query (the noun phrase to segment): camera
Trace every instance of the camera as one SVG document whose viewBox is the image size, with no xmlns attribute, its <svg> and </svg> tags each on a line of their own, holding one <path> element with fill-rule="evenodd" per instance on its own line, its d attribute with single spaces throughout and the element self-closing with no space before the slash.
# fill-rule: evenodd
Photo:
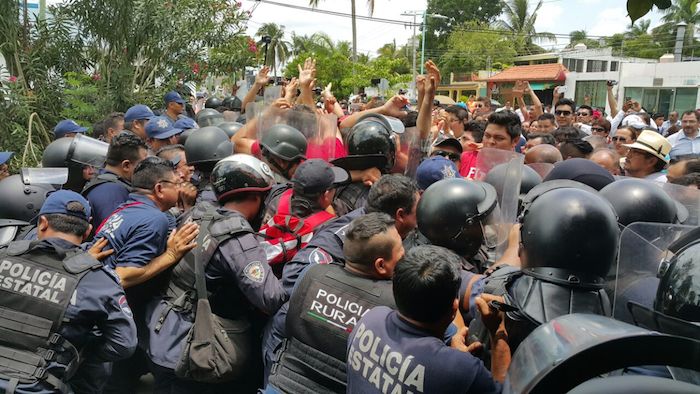
<svg viewBox="0 0 700 394">
<path fill-rule="evenodd" d="M 272 38 L 271 37 L 266 35 L 262 37 L 261 41 L 266 44 L 270 44 L 272 40 Z"/>
<path fill-rule="evenodd" d="M 617 85 L 618 82 L 613 80 L 608 80 L 607 82 L 607 86 L 613 86 Z"/>
</svg>

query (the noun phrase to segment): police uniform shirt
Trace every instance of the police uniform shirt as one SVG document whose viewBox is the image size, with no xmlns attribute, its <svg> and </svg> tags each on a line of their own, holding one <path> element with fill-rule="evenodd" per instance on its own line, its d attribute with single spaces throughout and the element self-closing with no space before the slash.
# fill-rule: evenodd
<svg viewBox="0 0 700 394">
<path fill-rule="evenodd" d="M 300 281 L 303 272 L 307 267 L 317 264 L 328 264 L 334 261 L 344 265 L 345 260 L 343 252 L 343 247 L 345 235 L 345 230 L 352 220 L 364 214 L 366 209 L 361 208 L 343 216 L 324 223 L 314 235 L 306 247 L 297 252 L 293 259 L 284 266 L 281 283 L 284 289 L 290 297 L 296 284 Z M 288 310 L 288 303 L 285 303 L 275 314 L 266 326 L 263 335 L 263 348 L 265 367 L 265 377 L 269 372 L 272 362 L 276 360 L 275 354 L 286 336 L 285 322 Z"/>
<path fill-rule="evenodd" d="M 494 381 L 490 373 L 479 359 L 469 354 L 449 347 L 441 340 L 400 318 L 397 312 L 385 307 L 375 307 L 358 322 L 348 341 L 347 382 L 348 393 L 494 393 L 502 391 L 500 384 Z"/>
<path fill-rule="evenodd" d="M 96 186 L 89 191 L 85 197 L 88 201 L 92 209 L 92 224 L 95 232 L 100 224 L 106 219 L 123 203 L 129 198 L 129 190 L 121 184 L 117 182 L 106 182 Z M 105 169 L 101 169 L 99 174 L 110 174 L 117 175 Z"/>
<path fill-rule="evenodd" d="M 274 276 L 267 262 L 266 256 L 254 234 L 244 234 L 237 237 L 230 238 L 221 243 L 205 269 L 208 291 L 234 286 L 238 288 L 250 305 L 268 315 L 273 315 L 288 298 L 278 279 Z M 149 344 L 147 352 L 153 362 L 163 367 L 173 369 L 179 358 L 189 330 L 193 323 L 190 316 L 171 311 L 166 316 L 157 334 L 155 328 L 167 305 L 164 301 L 157 299 L 149 304 L 147 314 L 149 333 Z M 218 298 L 216 292 L 209 296 L 213 313 L 227 318 L 232 314 L 240 314 L 240 311 L 230 311 L 226 309 L 230 304 Z M 238 212 L 220 208 L 218 212 L 227 216 L 243 216 Z"/>
<path fill-rule="evenodd" d="M 96 233 L 95 239 L 106 238 L 115 252 L 104 260 L 104 264 L 113 269 L 117 267 L 142 267 L 150 263 L 150 261 L 164 252 L 167 245 L 168 229 L 169 222 L 166 214 L 159 209 L 155 203 L 146 196 L 135 193 L 131 193 L 128 200 L 121 206 L 125 208 L 109 217 L 97 235 Z"/>
<path fill-rule="evenodd" d="M 136 347 L 136 328 L 123 290 L 115 273 L 107 267 L 97 270 L 91 270 L 84 275 L 78 284 L 64 314 L 64 323 L 59 330 L 59 334 L 77 348 L 83 360 L 99 362 L 113 361 L 129 357 Z M 71 250 L 78 246 L 59 238 L 49 238 L 38 242 L 36 248 L 60 250 Z M 40 383 L 35 385 L 23 384 L 18 385 L 17 393 L 46 393 L 55 391 Z M 60 377 L 67 366 L 53 360 L 46 370 Z M 7 381 L 0 380 L 0 392 L 5 392 Z M 94 327 L 98 329 L 101 335 L 93 335 Z M 0 275 L 6 278 L 4 271 L 0 267 Z"/>
</svg>

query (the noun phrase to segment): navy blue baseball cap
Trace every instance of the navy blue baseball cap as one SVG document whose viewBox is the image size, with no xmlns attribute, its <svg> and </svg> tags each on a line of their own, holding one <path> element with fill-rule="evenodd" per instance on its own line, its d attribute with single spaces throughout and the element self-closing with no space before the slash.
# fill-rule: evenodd
<svg viewBox="0 0 700 394">
<path fill-rule="evenodd" d="M 175 122 L 173 126 L 178 129 L 186 130 L 191 129 L 195 129 L 199 128 L 198 124 L 192 119 L 188 117 L 181 117 Z"/>
<path fill-rule="evenodd" d="M 180 94 L 174 91 L 170 91 L 164 96 L 164 100 L 166 105 L 171 102 L 176 102 L 180 104 L 184 104 L 185 103 L 184 99 L 180 96 Z"/>
<path fill-rule="evenodd" d="M 59 122 L 55 127 L 53 131 L 56 139 L 62 138 L 69 133 L 85 133 L 87 130 L 87 128 L 81 126 L 71 119 L 66 119 Z"/>
<path fill-rule="evenodd" d="M 145 127 L 145 130 L 148 138 L 161 139 L 166 139 L 170 137 L 179 134 L 184 130 L 177 128 L 175 128 L 173 124 L 167 117 L 163 116 L 159 116 L 153 118 L 149 120 Z"/>
<path fill-rule="evenodd" d="M 448 178 L 462 178 L 454 162 L 442 156 L 434 156 L 426 159 L 419 165 L 416 171 L 416 181 L 419 187 L 419 189 L 424 190 L 437 181 Z"/>
<path fill-rule="evenodd" d="M 149 120 L 155 116 L 152 110 L 147 106 L 142 104 L 138 104 L 129 108 L 126 112 L 124 116 L 125 122 L 129 122 L 137 120 Z"/>
<path fill-rule="evenodd" d="M 0 152 L 0 165 L 7 163 L 14 155 L 14 152 Z"/>
<path fill-rule="evenodd" d="M 58 190 L 48 195 L 37 216 L 37 217 L 48 214 L 63 214 L 76 217 L 86 221 L 89 221 L 91 214 L 90 204 L 84 197 L 77 193 L 69 190 Z M 68 205 L 73 202 L 78 202 L 82 207 L 82 209 L 68 209 Z"/>
<path fill-rule="evenodd" d="M 342 168 L 333 166 L 329 163 L 321 159 L 310 159 L 301 163 L 296 170 L 292 178 L 293 187 L 295 192 L 306 194 L 320 193 L 348 182 L 350 179 L 349 173 Z"/>
</svg>

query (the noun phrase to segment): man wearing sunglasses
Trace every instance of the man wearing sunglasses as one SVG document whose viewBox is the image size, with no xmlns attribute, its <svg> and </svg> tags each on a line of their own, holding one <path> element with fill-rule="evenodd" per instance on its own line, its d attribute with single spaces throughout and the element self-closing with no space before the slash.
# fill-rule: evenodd
<svg viewBox="0 0 700 394">
<path fill-rule="evenodd" d="M 572 126 L 575 120 L 575 110 L 576 106 L 573 100 L 564 98 L 559 100 L 555 108 L 555 115 L 557 124 L 559 128 L 565 127 Z"/>
<path fill-rule="evenodd" d="M 436 156 L 441 156 L 446 158 L 453 162 L 460 169 L 461 157 L 463 150 L 462 144 L 456 139 L 440 134 L 437 139 L 433 143 L 432 150 L 430 154 L 431 157 Z"/>
</svg>

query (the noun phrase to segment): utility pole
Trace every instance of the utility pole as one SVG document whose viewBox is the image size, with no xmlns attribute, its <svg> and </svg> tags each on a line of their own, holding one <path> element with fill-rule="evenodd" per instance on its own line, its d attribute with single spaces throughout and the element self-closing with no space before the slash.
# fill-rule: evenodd
<svg viewBox="0 0 700 394">
<path fill-rule="evenodd" d="M 416 26 L 417 28 L 416 18 L 419 12 L 420 11 L 413 11 L 409 12 L 405 12 L 400 15 L 407 16 L 413 16 L 413 33 L 411 41 L 412 41 L 412 66 L 414 90 L 414 96 L 417 97 L 417 89 L 416 82 L 417 76 L 416 53 Z"/>
</svg>

